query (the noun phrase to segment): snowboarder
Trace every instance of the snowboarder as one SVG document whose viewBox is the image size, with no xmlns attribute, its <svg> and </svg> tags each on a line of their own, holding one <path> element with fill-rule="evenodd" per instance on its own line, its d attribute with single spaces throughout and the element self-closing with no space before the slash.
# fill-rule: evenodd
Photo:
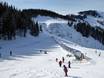
<svg viewBox="0 0 104 78">
<path fill-rule="evenodd" d="M 63 64 L 65 60 L 63 56 L 62 59 Z"/>
<path fill-rule="evenodd" d="M 70 64 L 71 66 L 71 64 L 70 60 L 69 62 L 68 60 L 68 68 L 71 68 Z"/>
<path fill-rule="evenodd" d="M 62 65 L 62 61 L 60 59 L 59 64 L 60 68 Z"/>
<path fill-rule="evenodd" d="M 12 51 L 10 51 L 10 56 L 12 56 Z"/>
<path fill-rule="evenodd" d="M 56 58 L 56 62 L 58 62 L 58 58 Z"/>
<path fill-rule="evenodd" d="M 64 65 L 63 64 L 64 69 L 63 69 L 66 77 L 67 76 L 69 76 L 67 74 L 68 70 L 66 66 Z"/>
</svg>

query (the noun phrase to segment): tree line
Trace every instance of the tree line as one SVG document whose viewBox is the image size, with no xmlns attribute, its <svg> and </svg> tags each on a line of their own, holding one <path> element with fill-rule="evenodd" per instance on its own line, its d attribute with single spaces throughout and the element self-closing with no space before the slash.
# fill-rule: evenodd
<svg viewBox="0 0 104 78">
<path fill-rule="evenodd" d="M 104 46 L 104 29 L 100 29 L 102 28 L 95 26 L 97 27 L 93 27 L 89 24 L 85 22 L 81 22 L 77 23 L 75 26 L 74 24 L 74 28 L 77 29 L 75 30 L 81 33 L 83 35 L 81 36 L 87 37 L 87 38 L 91 36 L 92 37 L 96 40 L 97 40 L 103 44 Z"/>
<path fill-rule="evenodd" d="M 27 14 L 28 16 L 33 17 L 37 17 L 38 15 L 45 16 L 49 16 L 53 18 L 61 18 L 67 20 L 75 21 L 76 20 L 72 17 L 66 15 L 62 15 L 52 11 L 43 9 L 24 9 L 22 12 Z"/>
<path fill-rule="evenodd" d="M 95 10 L 89 10 L 87 11 L 82 11 L 78 13 L 81 15 L 88 15 L 96 17 L 101 17 L 99 13 Z"/>
<path fill-rule="evenodd" d="M 30 34 L 36 36 L 40 35 L 39 34 L 39 26 L 38 22 L 31 21 L 33 20 L 25 13 L 20 10 L 19 10 L 12 6 L 10 6 L 6 3 L 2 3 L 1 1 L 0 6 L 0 39 L 9 40 L 16 39 L 16 35 L 24 37 L 26 37 L 27 30 L 29 30 Z"/>
</svg>

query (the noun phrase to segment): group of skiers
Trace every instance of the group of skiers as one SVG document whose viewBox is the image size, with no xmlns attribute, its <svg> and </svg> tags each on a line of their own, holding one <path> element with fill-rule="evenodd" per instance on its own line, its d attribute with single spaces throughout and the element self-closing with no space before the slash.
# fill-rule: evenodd
<svg viewBox="0 0 104 78">
<path fill-rule="evenodd" d="M 69 68 L 71 68 L 70 64 L 71 66 L 71 62 L 69 60 L 68 62 L 68 67 L 67 69 L 67 66 L 65 65 L 63 65 L 63 70 L 65 74 L 66 78 L 68 75 L 67 72 L 68 74 L 68 69 Z M 60 59 L 59 62 L 57 57 L 56 60 L 57 63 L 58 61 L 59 67 L 62 67 L 62 65 L 65 61 L 65 58 L 63 56 L 61 61 Z"/>
<path fill-rule="evenodd" d="M 9 55 L 12 56 L 12 52 L 13 53 L 10 49 Z M 1 59 L 2 55 L 0 52 L 0 57 Z"/>
</svg>

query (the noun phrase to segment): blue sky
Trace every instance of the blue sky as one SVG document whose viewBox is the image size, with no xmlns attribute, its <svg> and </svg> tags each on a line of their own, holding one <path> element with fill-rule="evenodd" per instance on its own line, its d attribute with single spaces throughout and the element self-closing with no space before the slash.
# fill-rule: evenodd
<svg viewBox="0 0 104 78">
<path fill-rule="evenodd" d="M 60 13 L 66 14 L 79 12 L 80 11 L 93 9 L 91 10 L 97 10 L 104 11 L 104 0 L 0 0 L 1 1 L 5 1 L 9 3 L 11 6 L 11 4 L 20 9 L 29 8 L 40 8 L 52 10 Z"/>
</svg>

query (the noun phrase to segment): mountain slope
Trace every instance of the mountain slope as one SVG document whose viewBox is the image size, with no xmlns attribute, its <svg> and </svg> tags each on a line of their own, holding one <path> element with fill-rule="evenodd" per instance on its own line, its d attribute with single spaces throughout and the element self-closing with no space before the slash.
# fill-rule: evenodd
<svg viewBox="0 0 104 78">
<path fill-rule="evenodd" d="M 2 43 L 2 48 L 1 50 L 3 54 L 2 53 L 2 58 L 0 58 L 0 74 L 1 78 L 67 78 L 65 77 L 64 76 L 63 67 L 60 68 L 58 64 L 55 60 L 57 57 L 60 61 L 62 57 L 65 57 L 65 63 L 62 64 L 68 66 L 67 62 L 70 60 L 71 62 L 71 69 L 68 69 L 68 78 L 103 78 L 104 76 L 103 72 L 104 68 L 104 61 L 102 60 L 104 56 L 104 51 L 102 50 L 97 50 L 97 54 L 96 51 L 96 49 L 88 48 L 81 46 L 74 42 L 67 39 L 66 33 L 68 33 L 74 31 L 74 34 L 72 34 L 73 39 L 78 37 L 78 38 L 82 37 L 83 40 L 87 39 L 81 36 L 80 32 L 76 37 L 77 32 L 73 29 L 67 26 L 65 22 L 61 24 L 62 20 L 59 22 L 58 23 L 54 21 L 54 22 L 50 19 L 47 20 L 50 21 L 50 25 L 49 23 L 44 24 L 43 29 L 43 33 L 40 34 L 39 37 L 33 37 L 29 35 L 28 34 L 27 38 L 22 38 L 22 39 L 18 37 L 18 39 L 13 41 L 5 41 L 7 42 L 2 41 L 0 42 L 0 46 Z M 50 33 L 62 39 L 62 42 L 61 40 L 58 42 L 61 42 L 75 49 L 77 49 L 84 53 L 87 56 L 91 58 L 91 60 L 85 60 L 79 61 L 75 60 L 75 58 L 70 52 L 66 51 L 60 46 L 59 46 L 51 36 L 49 33 L 50 31 L 53 33 Z M 61 30 L 61 32 L 56 33 L 51 30 L 51 27 L 54 27 L 55 32 L 57 29 L 57 28 Z M 13 52 L 13 56 L 9 56 L 9 51 L 12 50 Z M 71 55 L 71 57 L 66 57 L 67 54 Z M 47 54 L 44 54 L 44 51 L 47 51 Z M 101 55 L 99 58 L 99 53 L 101 53 Z M 57 35 L 60 34 L 60 36 Z M 100 44 L 99 42 L 98 46 Z M 44 23 L 39 23 L 42 24 Z M 97 72 L 97 76 L 96 74 Z M 68 31 L 69 30 L 71 31 Z M 63 35 L 65 36 L 62 36 Z"/>
<path fill-rule="evenodd" d="M 39 24 L 44 26 L 42 27 L 44 28 L 49 32 L 52 34 L 53 34 L 66 40 L 70 42 L 70 41 L 74 43 L 82 46 L 85 47 L 91 48 L 104 49 L 103 45 L 98 41 L 91 37 L 91 36 L 87 38 L 82 36 L 81 33 L 77 32 L 74 28 L 73 26 L 69 26 L 67 23 L 68 21 L 60 19 L 55 19 L 47 17 L 46 18 L 47 18 L 49 19 L 42 20 L 43 19 L 46 17 L 41 16 L 38 17 L 40 18 L 35 18 L 33 19 L 37 20 L 41 23 Z M 40 20 L 41 17 L 41 20 L 41 21 L 38 20 Z M 98 45 L 100 46 L 97 46 Z"/>
<path fill-rule="evenodd" d="M 18 35 L 16 40 L 8 41 L 0 40 L 0 52 L 1 56 L 0 61 L 0 77 L 3 78 L 66 78 L 64 75 L 63 67 L 59 67 L 58 63 L 54 60 L 57 58 L 60 60 L 63 58 L 61 57 L 65 57 L 65 63 L 62 64 L 67 66 L 69 64 L 67 64 L 70 59 L 71 63 L 71 69 L 68 69 L 68 78 L 103 78 L 104 76 L 103 70 L 104 70 L 104 47 L 98 40 L 96 40 L 90 36 L 91 37 L 83 37 L 80 33 L 75 30 L 74 25 L 77 24 L 79 19 L 71 25 L 67 25 L 68 22 L 69 21 L 58 18 L 57 19 L 49 17 L 41 16 L 36 17 L 38 18 L 31 18 L 36 21 L 36 20 L 40 22 L 38 23 L 42 26 L 43 32 L 40 33 L 38 37 L 34 37 L 29 34 L 28 33 L 26 38 L 18 37 Z M 84 59 L 80 61 L 76 60 L 74 56 L 70 51 L 64 50 L 61 46 L 61 44 L 59 45 L 56 41 L 52 36 L 52 35 L 58 38 L 59 38 L 58 42 L 64 44 L 67 46 L 80 51 L 85 55 L 91 59 Z M 14 52 L 12 56 L 10 56 L 10 51 Z M 69 54 L 72 57 L 68 57 L 65 55 Z"/>
</svg>

